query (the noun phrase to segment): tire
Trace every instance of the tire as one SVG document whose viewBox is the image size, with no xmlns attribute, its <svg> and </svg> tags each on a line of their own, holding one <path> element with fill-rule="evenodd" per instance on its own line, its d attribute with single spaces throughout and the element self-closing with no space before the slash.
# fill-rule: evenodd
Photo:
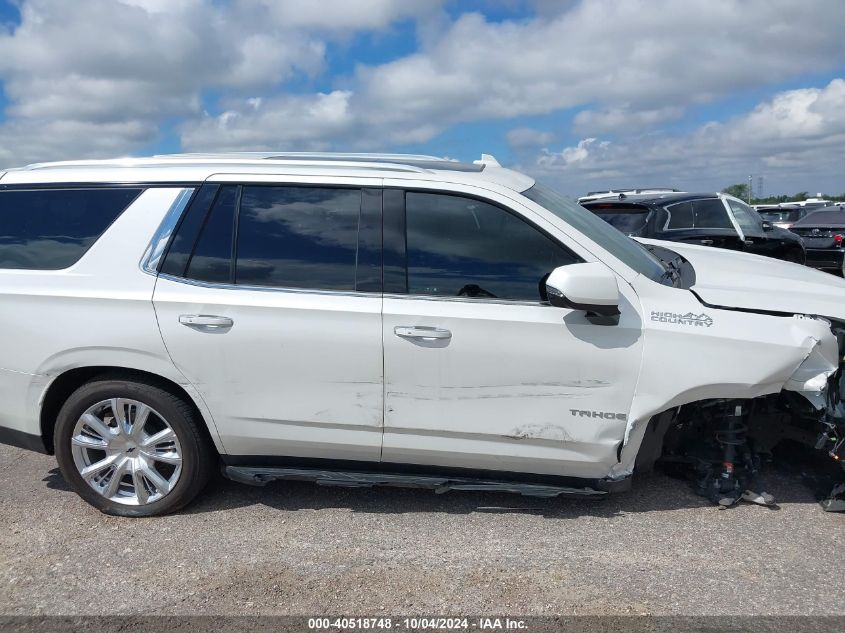
<svg viewBox="0 0 845 633">
<path fill-rule="evenodd" d="M 191 502 L 208 483 L 217 460 L 216 451 L 202 428 L 203 423 L 192 406 L 176 395 L 156 385 L 108 374 L 81 385 L 68 399 L 59 412 L 54 433 L 55 451 L 62 475 L 78 495 L 105 514 L 128 517 L 149 517 L 175 512 Z"/>
</svg>

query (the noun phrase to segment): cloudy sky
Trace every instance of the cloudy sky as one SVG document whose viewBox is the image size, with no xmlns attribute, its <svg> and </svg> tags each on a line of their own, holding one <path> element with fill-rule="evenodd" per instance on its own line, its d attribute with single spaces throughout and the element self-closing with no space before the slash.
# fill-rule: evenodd
<svg viewBox="0 0 845 633">
<path fill-rule="evenodd" d="M 188 151 L 239 150 L 322 150 L 415 152 L 471 160 L 486 152 L 573 195 L 595 188 L 656 185 L 709 191 L 762 175 L 765 194 L 799 191 L 845 192 L 845 6 L 844 0 L 205 0 L 0 0 L 0 168 L 37 161 Z"/>
</svg>

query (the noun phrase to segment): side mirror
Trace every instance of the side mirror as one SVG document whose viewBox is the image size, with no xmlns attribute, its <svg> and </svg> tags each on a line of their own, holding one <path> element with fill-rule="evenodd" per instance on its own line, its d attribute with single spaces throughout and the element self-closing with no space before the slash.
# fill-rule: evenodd
<svg viewBox="0 0 845 633">
<path fill-rule="evenodd" d="M 764 220 L 762 223 L 762 227 L 764 231 L 771 231 L 775 228 L 772 222 Z"/>
<path fill-rule="evenodd" d="M 553 306 L 585 311 L 589 314 L 610 317 L 619 315 L 620 296 L 616 276 L 603 264 L 596 262 L 565 265 L 557 268 L 551 272 L 545 283 L 549 301 Z"/>
</svg>

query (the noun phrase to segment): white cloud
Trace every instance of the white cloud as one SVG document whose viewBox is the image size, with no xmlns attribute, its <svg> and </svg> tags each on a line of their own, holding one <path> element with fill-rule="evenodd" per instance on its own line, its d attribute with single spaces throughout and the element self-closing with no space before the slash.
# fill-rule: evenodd
<svg viewBox="0 0 845 633">
<path fill-rule="evenodd" d="M 676 105 L 653 109 L 633 110 L 628 106 L 619 106 L 598 111 L 592 110 L 583 110 L 574 117 L 574 128 L 576 132 L 583 134 L 617 132 L 638 133 L 644 129 L 666 121 L 681 118 L 684 109 Z"/>
<path fill-rule="evenodd" d="M 306 2 L 293 0 L 92 0 L 23 0 L 20 5 L 21 24 L 6 32 L 0 27 L 0 76 L 7 99 L 6 121 L 0 124 L 0 166 L 31 161 L 102 155 L 106 152 L 124 154 L 158 141 L 163 121 L 191 119 L 196 129 L 205 119 L 200 95 L 208 91 L 221 92 L 229 103 L 242 95 L 244 108 L 251 108 L 247 99 L 272 95 L 286 79 L 296 76 L 316 76 L 324 70 L 326 43 L 333 37 L 346 38 L 361 30 L 387 28 L 394 21 L 430 15 L 439 11 L 440 1 L 381 0 Z M 309 99 L 325 106 L 318 94 L 300 100 L 266 99 L 262 112 L 273 106 L 281 107 L 280 114 L 291 114 L 290 107 L 301 106 L 295 117 L 334 116 L 328 107 L 309 109 Z M 47 136 L 55 129 L 87 129 L 93 134 L 110 134 L 112 138 L 81 143 L 73 134 L 60 138 Z M 223 116 L 233 125 L 236 119 L 230 112 Z M 295 138 L 311 142 L 300 133 Z"/>
<path fill-rule="evenodd" d="M 439 129 L 465 121 L 544 114 L 560 109 L 596 102 L 638 113 L 641 122 L 677 115 L 682 107 L 747 87 L 781 80 L 800 72 L 834 67 L 845 55 L 841 26 L 845 23 L 845 8 L 837 3 L 817 2 L 799 13 L 788 0 L 753 0 L 749 1 L 705 0 L 631 2 L 626 0 L 589 0 L 560 15 L 523 22 L 491 23 L 478 14 L 463 15 L 429 50 L 376 67 L 362 69 L 358 75 L 361 106 L 376 110 L 381 119 L 401 130 L 435 120 Z M 772 37 L 797 39 L 796 46 L 772 46 Z"/>
<path fill-rule="evenodd" d="M 237 109 L 231 109 L 215 117 L 207 115 L 200 119 L 187 123 L 182 130 L 182 144 L 189 151 L 241 150 L 247 147 L 257 151 L 290 149 L 325 150 L 331 141 L 348 134 L 355 123 L 349 111 L 350 92 L 335 91 L 330 93 L 295 97 L 282 97 L 271 99 L 251 99 Z"/>
<path fill-rule="evenodd" d="M 549 143 L 554 139 L 554 135 L 550 132 L 540 130 L 532 128 L 521 127 L 515 128 L 507 132 L 506 139 L 510 146 L 519 149 L 519 148 L 543 146 Z"/>
<path fill-rule="evenodd" d="M 694 145 L 700 157 L 721 155 L 714 143 L 749 148 L 743 158 L 764 165 L 787 164 L 797 145 L 808 152 L 813 143 L 802 139 L 825 139 L 837 107 L 830 86 L 816 95 L 786 93 L 736 122 L 714 124 L 680 140 L 656 135 L 653 150 L 640 160 L 642 141 L 620 141 L 620 136 L 637 136 L 683 114 L 689 105 L 710 101 L 749 87 L 758 87 L 840 67 L 845 56 L 845 6 L 838 2 L 807 0 L 798 11 L 792 0 L 594 0 L 559 2 L 532 0 L 538 11 L 536 18 L 491 22 L 479 13 L 467 13 L 452 21 L 441 9 L 443 0 L 324 0 L 320 2 L 282 0 L 22 0 L 22 25 L 0 36 L 0 78 L 9 101 L 6 123 L 0 124 L 0 165 L 29 161 L 128 153 L 155 143 L 164 124 L 176 125 L 184 150 L 245 149 L 387 149 L 395 145 L 426 142 L 455 125 L 489 119 L 512 119 L 580 109 L 571 124 L 581 142 L 548 154 L 542 168 L 557 173 L 637 175 L 630 163 L 642 162 L 641 172 L 673 160 L 672 174 L 680 173 L 686 160 L 684 143 Z M 321 90 L 289 95 L 282 90 L 290 78 L 325 78 L 327 48 L 363 31 L 380 33 L 405 20 L 416 20 L 421 44 L 415 53 L 374 65 L 360 65 L 348 76 L 320 82 Z M 506 139 L 520 153 L 551 145 L 562 133 L 516 122 Z M 222 95 L 210 112 L 204 112 L 203 94 Z M 738 162 L 731 148 L 724 160 Z M 624 152 L 638 150 L 637 162 Z M 749 144 L 743 135 L 759 139 Z"/>
<path fill-rule="evenodd" d="M 341 134 L 336 143 L 359 142 L 379 146 L 428 141 L 451 126 L 474 121 L 540 115 L 590 104 L 574 123 L 579 133 L 593 135 L 626 129 L 639 130 L 682 115 L 687 105 L 705 102 L 750 86 L 762 86 L 804 73 L 834 68 L 845 55 L 845 40 L 841 35 L 845 17 L 845 5 L 815 0 L 798 13 L 790 0 L 651 0 L 647 3 L 627 0 L 592 0 L 544 7 L 543 17 L 519 21 L 490 22 L 478 13 L 464 14 L 434 37 L 429 32 L 421 51 L 375 66 L 360 66 L 345 89 L 349 91 L 348 112 L 358 138 Z M 281 102 L 294 125 L 298 118 Z M 285 136 L 285 130 L 270 130 L 270 134 Z M 790 46 L 772 44 L 789 40 Z"/>
<path fill-rule="evenodd" d="M 432 15 L 438 11 L 441 3 L 437 1 L 427 0 L 321 0 L 317 1 L 299 0 L 239 0 L 242 6 L 259 6 L 267 9 L 275 22 L 289 28 L 299 28 L 329 30 L 373 30 L 384 29 L 399 20 L 410 18 L 419 18 Z"/>
<path fill-rule="evenodd" d="M 749 174 L 762 175 L 785 190 L 807 188 L 809 179 L 829 189 L 829 193 L 840 193 L 845 187 L 841 162 L 845 141 L 845 79 L 835 79 L 823 88 L 800 89 L 782 92 L 745 114 L 722 123 L 716 122 L 707 123 L 690 133 L 672 136 L 654 134 L 612 142 L 588 138 L 558 151 L 544 150 L 530 169 L 541 176 L 554 179 L 572 195 L 599 185 L 603 187 L 647 185 L 655 184 L 685 188 L 701 183 L 713 190 L 735 182 L 742 182 Z"/>
</svg>

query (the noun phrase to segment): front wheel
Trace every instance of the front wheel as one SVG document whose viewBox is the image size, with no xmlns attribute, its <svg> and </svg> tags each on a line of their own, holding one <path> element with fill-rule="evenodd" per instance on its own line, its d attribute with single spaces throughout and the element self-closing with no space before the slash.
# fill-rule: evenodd
<svg viewBox="0 0 845 633">
<path fill-rule="evenodd" d="M 54 437 L 57 460 L 63 476 L 83 499 L 106 514 L 137 517 L 160 515 L 176 511 L 194 499 L 209 480 L 215 460 L 214 449 L 200 427 L 201 421 L 191 406 L 181 398 L 154 385 L 117 378 L 105 378 L 86 383 L 71 395 L 59 412 Z"/>
</svg>

